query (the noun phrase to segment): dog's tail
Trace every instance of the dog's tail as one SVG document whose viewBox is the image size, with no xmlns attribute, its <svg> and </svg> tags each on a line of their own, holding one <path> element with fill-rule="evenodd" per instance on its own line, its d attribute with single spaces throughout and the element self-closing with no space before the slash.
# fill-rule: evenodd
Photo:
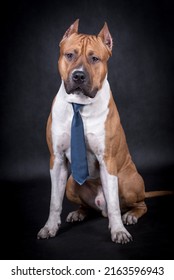
<svg viewBox="0 0 174 280">
<path fill-rule="evenodd" d="M 174 191 L 164 191 L 160 190 L 162 191 L 151 191 L 145 192 L 145 198 L 150 198 L 160 196 L 170 195 L 174 195 Z"/>
</svg>

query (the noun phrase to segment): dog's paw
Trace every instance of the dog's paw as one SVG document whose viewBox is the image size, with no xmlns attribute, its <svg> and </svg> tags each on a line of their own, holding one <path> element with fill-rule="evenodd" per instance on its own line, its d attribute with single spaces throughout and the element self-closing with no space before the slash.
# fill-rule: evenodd
<svg viewBox="0 0 174 280">
<path fill-rule="evenodd" d="M 126 213 L 122 216 L 122 220 L 124 224 L 129 225 L 136 224 L 138 220 L 136 216 L 134 215 L 132 214 L 134 213 L 128 212 Z"/>
<path fill-rule="evenodd" d="M 42 228 L 41 229 L 38 233 L 37 235 L 37 239 L 47 239 L 51 237 L 55 237 L 56 234 L 58 230 L 59 226 L 58 225 L 50 228 L 47 226 L 45 226 Z"/>
<path fill-rule="evenodd" d="M 113 242 L 118 243 L 125 244 L 131 241 L 132 241 L 132 237 L 126 229 L 125 230 L 115 231 L 111 232 L 111 238 Z"/>
<path fill-rule="evenodd" d="M 87 214 L 83 211 L 79 210 L 75 210 L 77 211 L 70 212 L 67 217 L 66 220 L 68 222 L 73 222 L 82 221 L 86 218 Z"/>
</svg>

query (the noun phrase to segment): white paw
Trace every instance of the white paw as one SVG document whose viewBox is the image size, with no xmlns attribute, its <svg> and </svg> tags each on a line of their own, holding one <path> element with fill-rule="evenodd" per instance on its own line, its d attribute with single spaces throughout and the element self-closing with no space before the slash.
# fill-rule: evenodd
<svg viewBox="0 0 174 280">
<path fill-rule="evenodd" d="M 132 241 L 132 237 L 127 230 L 123 228 L 122 230 L 117 230 L 111 231 L 111 238 L 113 242 L 118 243 L 125 244 L 131 241 Z"/>
<path fill-rule="evenodd" d="M 81 210 L 75 210 L 77 211 L 70 212 L 67 217 L 66 220 L 68 222 L 72 222 L 83 221 L 87 215 L 83 212 L 79 211 Z"/>
<path fill-rule="evenodd" d="M 38 239 L 47 239 L 51 237 L 55 237 L 56 234 L 58 230 L 59 226 L 57 225 L 53 227 L 48 228 L 50 227 L 46 226 L 45 226 L 42 228 L 41 229 L 38 233 L 37 236 Z"/>
<path fill-rule="evenodd" d="M 122 220 L 124 224 L 129 225 L 136 224 L 138 220 L 139 219 L 135 218 L 137 217 L 132 214 L 134 213 L 128 212 L 126 213 L 122 216 Z"/>
</svg>

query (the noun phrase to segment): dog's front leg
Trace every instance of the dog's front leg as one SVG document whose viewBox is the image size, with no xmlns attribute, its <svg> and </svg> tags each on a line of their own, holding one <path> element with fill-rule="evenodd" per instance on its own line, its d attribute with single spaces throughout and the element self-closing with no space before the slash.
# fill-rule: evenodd
<svg viewBox="0 0 174 280">
<path fill-rule="evenodd" d="M 48 219 L 44 227 L 40 230 L 38 234 L 38 238 L 45 238 L 54 237 L 56 234 L 58 230 L 61 223 L 61 219 L 60 217 L 62 209 L 62 203 L 64 195 L 67 180 L 68 172 L 68 171 L 65 158 L 61 158 L 63 157 L 58 155 L 54 157 L 54 162 L 53 167 L 50 171 L 51 179 L 51 193 L 50 210 Z"/>
<path fill-rule="evenodd" d="M 111 231 L 111 238 L 113 242 L 120 243 L 126 243 L 133 239 L 132 238 L 131 236 L 124 226 L 122 222 L 120 210 L 119 200 L 118 189 L 118 177 L 114 175 L 110 175 L 108 172 L 104 163 L 103 162 L 100 166 L 100 173 L 102 184 L 103 190 L 107 204 L 108 214 L 109 223 L 109 227 Z"/>
</svg>

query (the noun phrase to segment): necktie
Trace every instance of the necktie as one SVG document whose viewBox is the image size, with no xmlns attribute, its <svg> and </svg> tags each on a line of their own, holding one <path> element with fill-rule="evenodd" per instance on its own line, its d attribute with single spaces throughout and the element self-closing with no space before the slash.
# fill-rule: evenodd
<svg viewBox="0 0 174 280">
<path fill-rule="evenodd" d="M 80 109 L 83 105 L 81 104 L 72 103 L 74 114 L 72 121 L 71 130 L 71 169 L 72 175 L 75 181 L 81 185 L 84 183 L 89 175 L 87 160 L 86 151 L 83 122 L 79 111 Z"/>
</svg>

